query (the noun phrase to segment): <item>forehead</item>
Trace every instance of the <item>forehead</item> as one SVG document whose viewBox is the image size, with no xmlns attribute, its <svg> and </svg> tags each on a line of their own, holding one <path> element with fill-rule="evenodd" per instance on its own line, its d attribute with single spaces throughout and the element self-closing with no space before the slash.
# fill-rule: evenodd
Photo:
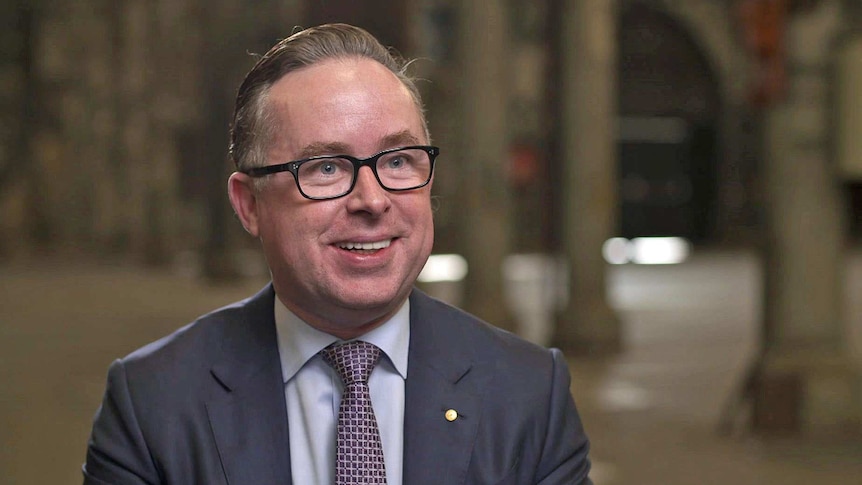
<svg viewBox="0 0 862 485">
<path fill-rule="evenodd" d="M 322 61 L 285 75 L 271 87 L 269 99 L 278 123 L 277 144 L 282 149 L 297 151 L 310 144 L 341 143 L 358 149 L 376 149 L 386 138 L 399 133 L 408 133 L 418 140 L 425 140 L 424 127 L 419 109 L 409 91 L 394 73 L 378 62 L 363 58 L 340 58 Z"/>
</svg>

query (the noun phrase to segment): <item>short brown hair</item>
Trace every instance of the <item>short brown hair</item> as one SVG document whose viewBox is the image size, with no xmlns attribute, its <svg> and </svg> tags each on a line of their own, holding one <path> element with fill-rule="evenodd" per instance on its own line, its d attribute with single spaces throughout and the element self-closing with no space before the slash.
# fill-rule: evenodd
<svg viewBox="0 0 862 485">
<path fill-rule="evenodd" d="M 364 57 L 378 62 L 393 72 L 409 91 L 415 102 L 427 134 L 427 128 L 420 95 L 414 80 L 405 72 L 409 63 L 385 47 L 373 36 L 363 29 L 351 25 L 335 23 L 322 25 L 300 31 L 279 42 L 263 55 L 249 72 L 238 90 L 231 129 L 230 155 L 238 170 L 265 165 L 265 152 L 275 124 L 271 118 L 267 102 L 270 87 L 288 73 L 327 59 L 351 57 Z"/>
</svg>

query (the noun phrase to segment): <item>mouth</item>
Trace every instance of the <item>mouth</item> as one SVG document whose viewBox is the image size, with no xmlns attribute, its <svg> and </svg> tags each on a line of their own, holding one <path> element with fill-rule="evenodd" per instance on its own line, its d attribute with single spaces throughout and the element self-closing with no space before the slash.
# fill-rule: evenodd
<svg viewBox="0 0 862 485">
<path fill-rule="evenodd" d="M 370 242 L 340 242 L 335 245 L 339 248 L 345 250 L 362 254 L 371 254 L 382 249 L 389 247 L 393 239 L 387 239 L 385 240 Z"/>
</svg>

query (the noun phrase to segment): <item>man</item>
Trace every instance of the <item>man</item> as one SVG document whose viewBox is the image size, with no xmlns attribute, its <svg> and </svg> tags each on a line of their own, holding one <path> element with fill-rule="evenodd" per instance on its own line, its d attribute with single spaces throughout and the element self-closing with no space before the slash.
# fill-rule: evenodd
<svg viewBox="0 0 862 485">
<path fill-rule="evenodd" d="M 588 442 L 569 392 L 569 374 L 560 352 L 534 346 L 431 298 L 412 287 L 432 248 L 433 228 L 430 195 L 436 148 L 431 146 L 417 88 L 389 52 L 364 30 L 339 23 L 305 30 L 275 45 L 251 70 L 238 92 L 230 150 L 238 167 L 228 184 L 230 201 L 247 232 L 261 241 L 273 283 L 251 298 L 204 316 L 185 328 L 112 364 L 105 397 L 95 421 L 84 468 L 85 484 L 316 484 L 339 483 L 438 484 L 589 484 Z M 354 382 L 342 368 L 363 361 L 365 375 Z"/>
</svg>

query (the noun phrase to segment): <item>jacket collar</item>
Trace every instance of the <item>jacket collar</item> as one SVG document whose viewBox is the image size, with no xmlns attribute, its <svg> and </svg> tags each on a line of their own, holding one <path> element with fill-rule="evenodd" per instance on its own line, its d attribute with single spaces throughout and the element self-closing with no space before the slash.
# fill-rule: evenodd
<svg viewBox="0 0 862 485">
<path fill-rule="evenodd" d="M 411 329 L 405 402 L 405 416 L 404 475 L 406 484 L 456 484 L 464 482 L 479 424 L 483 391 L 491 373 L 487 364 L 473 346 L 474 341 L 465 330 L 472 327 L 466 323 L 469 316 L 434 299 L 415 289 L 411 297 Z M 455 410 L 457 417 L 452 414 L 449 410 Z"/>
<path fill-rule="evenodd" d="M 236 313 L 220 322 L 223 327 L 221 355 L 210 371 L 223 391 L 205 404 L 227 481 L 231 485 L 249 485 L 275 483 L 291 483 L 287 416 L 273 314 L 274 290 L 270 284 L 256 295 L 226 310 Z"/>
</svg>

